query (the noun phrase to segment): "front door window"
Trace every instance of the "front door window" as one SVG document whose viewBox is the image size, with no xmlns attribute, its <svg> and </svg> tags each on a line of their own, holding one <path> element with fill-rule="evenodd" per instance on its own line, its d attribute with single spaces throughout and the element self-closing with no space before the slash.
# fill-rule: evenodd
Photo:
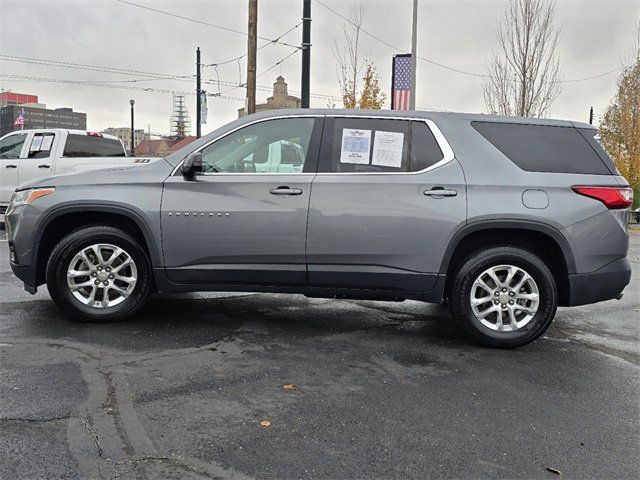
<svg viewBox="0 0 640 480">
<path fill-rule="evenodd" d="M 304 171 L 307 163 L 307 153 L 314 123 L 314 118 L 292 118 L 266 121 L 250 125 L 228 135 L 202 150 L 202 173 L 300 173 Z"/>
</svg>

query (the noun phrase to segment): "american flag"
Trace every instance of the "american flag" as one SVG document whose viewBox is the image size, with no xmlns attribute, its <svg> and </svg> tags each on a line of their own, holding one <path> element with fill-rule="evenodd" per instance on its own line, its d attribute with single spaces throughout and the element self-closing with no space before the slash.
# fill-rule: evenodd
<svg viewBox="0 0 640 480">
<path fill-rule="evenodd" d="M 20 112 L 17 118 L 14 123 L 14 126 L 22 126 L 24 125 L 24 121 L 23 112 Z"/>
<path fill-rule="evenodd" d="M 408 110 L 409 106 L 411 82 L 411 55 L 395 55 L 393 58 L 393 71 L 392 94 L 392 109 L 397 110 Z"/>
</svg>

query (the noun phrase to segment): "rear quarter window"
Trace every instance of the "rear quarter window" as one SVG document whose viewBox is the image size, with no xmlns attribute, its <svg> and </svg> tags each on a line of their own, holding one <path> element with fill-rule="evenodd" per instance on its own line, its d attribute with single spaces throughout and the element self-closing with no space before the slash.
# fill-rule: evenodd
<svg viewBox="0 0 640 480">
<path fill-rule="evenodd" d="M 116 139 L 112 139 L 95 136 L 72 134 L 68 134 L 63 155 L 65 157 L 125 157 L 126 153 L 120 141 Z"/>
<path fill-rule="evenodd" d="M 582 132 L 573 127 L 568 127 L 492 122 L 471 122 L 472 127 L 508 158 L 520 168 L 526 171 L 537 172 L 609 175 L 615 173 L 615 168 L 611 169 L 605 162 Z"/>
</svg>

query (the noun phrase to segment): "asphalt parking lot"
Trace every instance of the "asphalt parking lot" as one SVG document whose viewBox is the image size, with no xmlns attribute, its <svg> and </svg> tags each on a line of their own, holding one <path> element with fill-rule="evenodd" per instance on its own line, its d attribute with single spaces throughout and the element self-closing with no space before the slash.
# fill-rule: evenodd
<svg viewBox="0 0 640 480">
<path fill-rule="evenodd" d="M 532 345 L 507 352 L 470 345 L 456 330 L 443 307 L 412 302 L 392 303 L 308 299 L 301 296 L 269 295 L 216 296 L 212 294 L 154 297 L 135 321 L 113 324 L 78 324 L 67 319 L 53 306 L 44 287 L 34 296 L 28 295 L 10 271 L 4 231 L 0 231 L 0 478 L 249 478 L 272 479 L 305 478 L 331 479 L 348 478 L 639 478 L 640 468 L 640 234 L 632 234 L 633 279 L 622 300 L 574 309 L 561 309 L 547 335 Z"/>
</svg>

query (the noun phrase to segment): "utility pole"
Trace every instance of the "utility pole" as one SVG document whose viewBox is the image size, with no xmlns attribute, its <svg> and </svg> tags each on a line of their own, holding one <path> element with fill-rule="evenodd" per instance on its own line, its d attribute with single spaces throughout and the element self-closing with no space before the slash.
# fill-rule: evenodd
<svg viewBox="0 0 640 480">
<path fill-rule="evenodd" d="M 135 101 L 134 99 L 130 99 L 131 117 L 131 137 L 130 154 L 131 156 L 135 156 L 135 142 L 134 131 L 135 133 L 134 126 L 134 109 Z"/>
<path fill-rule="evenodd" d="M 310 104 L 310 69 L 311 29 L 311 0 L 303 0 L 303 10 L 302 49 L 302 67 L 301 90 L 301 108 L 309 108 Z"/>
<path fill-rule="evenodd" d="M 417 27 L 418 5 L 418 0 L 413 0 L 413 10 L 412 31 L 411 54 L 411 85 L 409 103 L 409 110 L 415 110 L 416 100 L 416 79 L 417 57 Z"/>
<path fill-rule="evenodd" d="M 593 124 L 594 111 L 593 107 L 594 106 L 590 107 L 589 120 L 589 124 Z"/>
<path fill-rule="evenodd" d="M 196 52 L 196 137 L 199 138 L 201 137 L 201 101 L 200 97 L 201 93 L 201 68 L 200 49 L 198 45 Z"/>
<path fill-rule="evenodd" d="M 248 23 L 248 45 L 247 68 L 247 100 L 246 113 L 247 115 L 255 113 L 256 93 L 256 74 L 257 30 L 258 0 L 249 0 Z"/>
</svg>

